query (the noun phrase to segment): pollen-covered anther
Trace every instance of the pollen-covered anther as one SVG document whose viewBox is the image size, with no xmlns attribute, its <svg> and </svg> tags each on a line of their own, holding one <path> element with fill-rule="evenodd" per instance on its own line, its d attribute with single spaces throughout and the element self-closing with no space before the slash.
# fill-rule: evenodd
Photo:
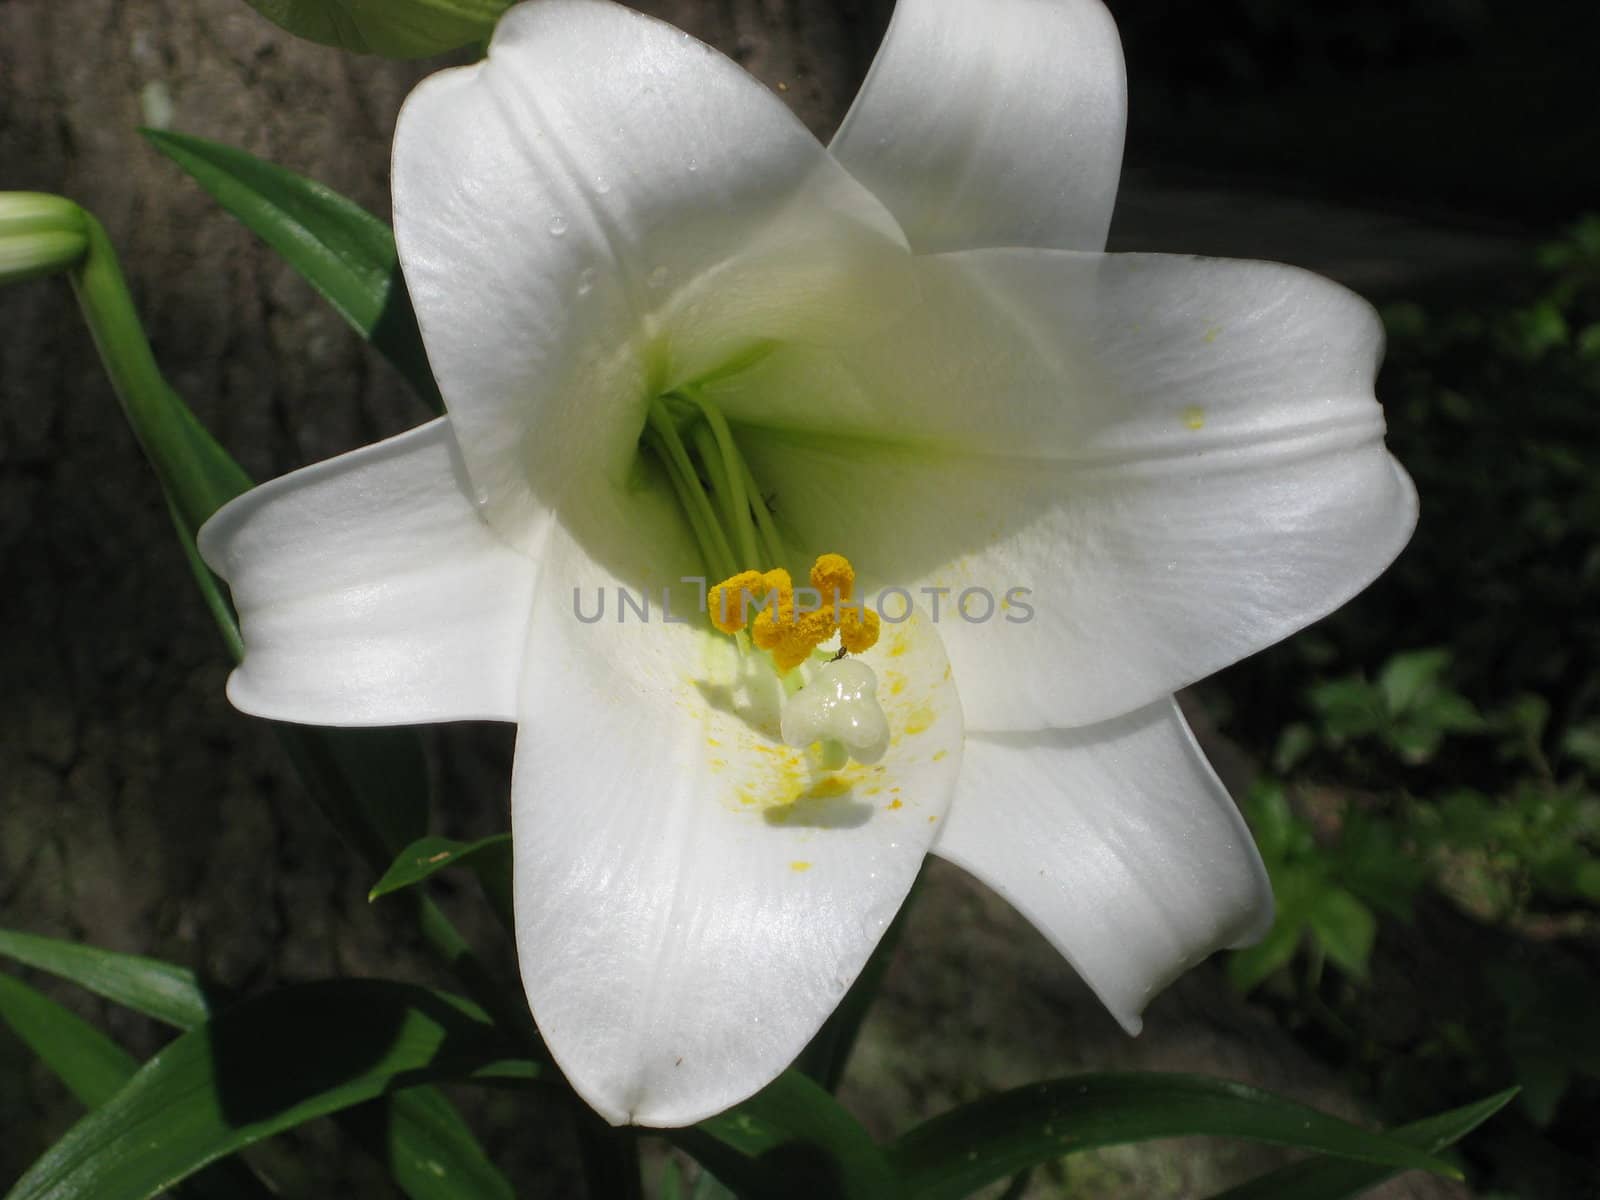
<svg viewBox="0 0 1600 1200">
<path fill-rule="evenodd" d="M 852 599 L 855 574 L 852 564 L 843 556 L 832 552 L 818 557 L 810 570 L 810 582 L 827 604 L 835 604 Z"/>
<path fill-rule="evenodd" d="M 839 612 L 839 632 L 843 649 L 853 654 L 863 653 L 877 643 L 881 630 L 881 620 L 876 612 L 864 606 L 845 606 Z"/>
<path fill-rule="evenodd" d="M 844 556 L 831 553 L 818 556 L 809 573 L 810 582 L 821 600 L 820 608 L 807 611 L 797 604 L 793 581 L 787 571 L 778 567 L 764 572 L 744 571 L 712 587 L 706 599 L 714 627 L 735 635 L 749 622 L 751 637 L 757 648 L 770 652 L 779 673 L 786 673 L 806 662 L 818 647 L 839 633 L 845 650 L 858 654 L 877 642 L 880 624 L 876 614 L 850 604 L 855 580 L 854 568 Z"/>
<path fill-rule="evenodd" d="M 791 623 L 778 623 L 776 627 L 778 641 L 771 647 L 774 663 L 781 672 L 786 672 L 804 663 L 818 646 L 832 637 L 839 628 L 830 605 L 822 609 L 798 615 Z"/>
<path fill-rule="evenodd" d="M 706 596 L 710 620 L 717 629 L 727 634 L 736 634 L 742 630 L 747 622 L 750 598 L 764 590 L 762 574 L 751 569 L 735 575 L 711 588 Z"/>
</svg>

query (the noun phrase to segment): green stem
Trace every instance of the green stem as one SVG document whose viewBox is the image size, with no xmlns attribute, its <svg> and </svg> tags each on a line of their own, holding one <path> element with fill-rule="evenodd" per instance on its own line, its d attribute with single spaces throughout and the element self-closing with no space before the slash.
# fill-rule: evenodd
<svg viewBox="0 0 1600 1200">
<path fill-rule="evenodd" d="M 89 250 L 70 276 L 82 310 L 103 363 L 134 432 L 192 534 L 214 510 L 252 486 L 248 476 L 228 458 L 222 467 L 210 456 L 193 453 L 192 441 L 214 442 L 186 406 L 176 400 L 157 367 L 113 249 L 101 224 L 91 214 L 83 213 Z"/>
</svg>

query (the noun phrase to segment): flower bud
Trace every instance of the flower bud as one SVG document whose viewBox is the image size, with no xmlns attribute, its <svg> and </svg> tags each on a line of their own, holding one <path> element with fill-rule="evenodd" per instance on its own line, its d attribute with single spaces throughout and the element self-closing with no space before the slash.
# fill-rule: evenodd
<svg viewBox="0 0 1600 1200">
<path fill-rule="evenodd" d="M 87 233 L 82 212 L 76 204 L 62 197 L 42 193 L 0 192 L 0 283 L 16 282 L 65 270 L 81 260 L 87 248 Z"/>
</svg>

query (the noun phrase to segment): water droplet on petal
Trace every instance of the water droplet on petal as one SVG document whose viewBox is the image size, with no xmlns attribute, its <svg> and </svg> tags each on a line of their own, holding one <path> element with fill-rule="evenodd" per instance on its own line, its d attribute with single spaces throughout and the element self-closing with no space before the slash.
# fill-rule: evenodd
<svg viewBox="0 0 1600 1200">
<path fill-rule="evenodd" d="M 611 183 L 603 176 L 596 176 L 594 182 L 594 186 L 597 192 L 601 194 L 607 194 L 611 189 Z"/>
<path fill-rule="evenodd" d="M 563 235 L 567 232 L 568 226 L 567 220 L 562 216 L 558 214 L 551 218 L 548 227 L 550 234 L 558 237 Z"/>
<path fill-rule="evenodd" d="M 578 276 L 577 285 L 577 293 L 581 296 L 589 294 L 592 290 L 596 281 L 596 272 L 594 268 L 590 267 L 582 270 Z"/>
<path fill-rule="evenodd" d="M 694 158 L 690 158 L 687 163 L 687 170 L 692 173 L 698 171 L 699 167 L 698 161 Z"/>
</svg>

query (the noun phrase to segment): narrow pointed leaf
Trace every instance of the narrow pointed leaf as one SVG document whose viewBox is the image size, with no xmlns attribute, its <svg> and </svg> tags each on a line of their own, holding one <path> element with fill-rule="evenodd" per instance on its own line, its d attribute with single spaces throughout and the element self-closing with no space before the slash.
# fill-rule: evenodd
<svg viewBox="0 0 1600 1200">
<path fill-rule="evenodd" d="M 115 1097 L 79 1122 L 14 1187 L 7 1200 L 145 1200 L 217 1158 L 313 1118 L 333 1113 L 392 1091 L 445 1078 L 469 1078 L 479 1071 L 496 1077 L 537 1075 L 476 1008 L 458 998 L 412 985 L 381 981 L 339 981 L 290 987 L 233 1008 L 176 1039 L 149 1061 Z"/>
<path fill-rule="evenodd" d="M 426 358 L 413 309 L 398 267 L 393 235 L 387 223 L 327 187 L 237 149 L 192 136 L 165 131 L 144 130 L 149 141 L 192 176 L 222 206 L 265 241 L 329 301 L 344 319 L 400 371 L 423 401 L 438 413 L 443 407 Z"/>
<path fill-rule="evenodd" d="M 435 54 L 488 38 L 497 19 L 512 0 L 247 0 L 253 8 L 280 27 L 303 38 L 357 54 L 374 54 L 396 58 L 412 58 Z"/>
<path fill-rule="evenodd" d="M 506 917 L 511 912 L 511 840 L 509 834 L 498 834 L 470 843 L 432 836 L 419 839 L 405 848 L 369 892 L 370 901 L 421 882 L 447 867 L 466 866 L 476 874 L 497 910 Z"/>
<path fill-rule="evenodd" d="M 1212 1200 L 1346 1200 L 1362 1193 L 1399 1173 L 1392 1168 L 1319 1156 L 1281 1169 L 1214 1196 Z M 1506 1105 L 1519 1090 L 1512 1088 L 1474 1103 L 1388 1131 L 1394 1139 L 1434 1154 L 1464 1137 Z"/>
<path fill-rule="evenodd" d="M 890 1148 L 890 1157 L 905 1179 L 909 1194 L 924 1200 L 956 1200 L 983 1186 L 1040 1163 L 1101 1146 L 1191 1135 L 1232 1137 L 1314 1150 L 1321 1153 L 1396 1168 L 1420 1168 L 1454 1176 L 1455 1169 L 1423 1150 L 1243 1085 L 1196 1076 L 1156 1074 L 1091 1074 L 1032 1085 L 983 1099 L 934 1118 L 908 1133 Z"/>
<path fill-rule="evenodd" d="M 433 1087 L 417 1087 L 389 1096 L 344 1114 L 340 1125 L 385 1162 L 394 1181 L 410 1200 L 514 1200 L 513 1188 L 489 1160 L 479 1141 L 448 1099 Z"/>
<path fill-rule="evenodd" d="M 0 930 L 0 955 L 67 980 L 113 1002 L 172 1026 L 187 1030 L 205 1021 L 211 1013 L 211 1003 L 193 972 L 171 963 L 16 931 Z"/>
<path fill-rule="evenodd" d="M 99 1030 L 54 1001 L 8 975 L 0 974 L 0 1016 L 87 1109 L 94 1109 L 110 1100 L 137 1073 L 139 1062 Z M 189 1182 L 183 1195 L 209 1200 L 266 1200 L 271 1194 L 243 1161 L 230 1158 L 212 1165 Z"/>
<path fill-rule="evenodd" d="M 136 1060 L 103 1033 L 51 999 L 8 974 L 0 973 L 0 1019 L 44 1062 L 83 1106 L 91 1109 L 107 1101 L 139 1067 Z"/>
<path fill-rule="evenodd" d="M 903 1194 L 889 1160 L 868 1132 L 822 1088 L 792 1068 L 749 1100 L 690 1129 L 668 1131 L 668 1135 L 738 1195 L 756 1200 L 836 1200 L 893 1200 Z"/>
</svg>

